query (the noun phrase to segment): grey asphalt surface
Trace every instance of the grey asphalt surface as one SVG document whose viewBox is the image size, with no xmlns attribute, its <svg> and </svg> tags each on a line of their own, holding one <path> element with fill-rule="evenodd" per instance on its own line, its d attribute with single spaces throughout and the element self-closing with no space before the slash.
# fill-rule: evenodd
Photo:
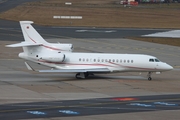
<svg viewBox="0 0 180 120">
<path fill-rule="evenodd" d="M 180 83 L 179 78 L 179 71 L 171 71 L 163 73 L 159 75 L 153 74 L 153 81 L 147 81 L 146 72 L 139 76 L 139 73 L 127 73 L 105 74 L 96 75 L 85 80 L 83 79 L 79 80 L 75 79 L 75 74 L 67 74 L 61 73 L 53 74 L 49 73 L 43 74 L 27 71 L 22 59 L 17 59 L 18 54 L 22 49 L 5 48 L 3 43 L 7 44 L 9 41 L 0 41 L 0 59 L 0 84 L 0 119 L 6 120 L 10 119 L 14 120 L 21 119 L 46 119 L 56 120 L 58 119 L 69 120 L 73 119 L 82 120 L 86 119 L 91 120 L 96 120 L 120 119 L 118 118 L 127 119 L 141 119 L 152 120 L 177 119 L 180 117 L 178 113 L 180 102 L 179 93 L 180 89 L 179 88 Z M 59 41 L 73 43 L 75 47 L 75 51 L 88 52 L 105 52 L 128 53 L 142 53 L 155 55 L 174 66 L 175 65 L 179 65 L 180 49 L 177 47 L 144 42 L 125 39 L 59 39 L 48 39 L 48 41 L 53 42 Z M 41 66 L 30 63 L 34 69 L 46 69 Z M 6 58 L 3 59 L 4 55 Z"/>
<path fill-rule="evenodd" d="M 180 110 L 180 94 L 176 94 L 178 95 L 168 95 L 144 96 L 122 97 L 109 98 L 93 99 L 78 100 L 60 101 L 38 102 L 28 103 L 12 104 L 0 105 L 0 119 L 3 120 L 12 120 L 27 119 L 44 118 L 65 117 L 74 117 L 81 116 L 98 115 L 109 114 L 113 114 L 140 112 L 150 112 L 154 111 L 171 110 Z"/>
<path fill-rule="evenodd" d="M 139 36 L 153 33 L 167 31 L 169 30 L 163 29 L 148 29 L 122 28 L 95 28 L 77 27 L 63 27 L 45 26 L 41 26 L 33 24 L 33 25 L 36 29 L 45 39 L 48 38 L 122 38 L 126 37 Z M 11 41 L 23 41 L 23 39 L 20 27 L 19 22 L 8 21 L 4 20 L 0 20 L 0 34 L 1 36 L 0 40 Z"/>
</svg>

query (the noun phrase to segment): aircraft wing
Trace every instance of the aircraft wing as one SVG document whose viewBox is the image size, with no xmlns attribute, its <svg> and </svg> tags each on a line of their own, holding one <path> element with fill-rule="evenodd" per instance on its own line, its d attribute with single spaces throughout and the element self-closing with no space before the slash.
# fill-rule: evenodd
<svg viewBox="0 0 180 120">
<path fill-rule="evenodd" d="M 20 43 L 13 44 L 9 45 L 6 45 L 6 47 L 21 47 L 34 46 L 43 45 L 40 43 L 32 43 L 26 42 L 22 42 Z"/>
<path fill-rule="evenodd" d="M 58 72 L 68 72 L 66 73 L 70 72 L 72 73 L 83 72 L 94 72 L 98 73 L 105 72 L 112 72 L 107 68 L 95 68 L 91 69 L 65 69 L 51 70 L 39 70 L 39 72 L 55 72 L 53 73 Z"/>
<path fill-rule="evenodd" d="M 111 72 L 108 68 L 102 68 L 104 67 L 100 68 L 99 67 L 95 68 L 89 68 L 75 69 L 76 68 L 72 69 L 58 69 L 44 70 L 34 70 L 26 61 L 25 64 L 28 69 L 29 70 L 41 72 L 48 73 L 54 73 L 59 72 L 57 73 L 63 72 L 72 73 L 87 72 L 101 73 L 105 73 L 106 71 L 106 73 Z"/>
</svg>

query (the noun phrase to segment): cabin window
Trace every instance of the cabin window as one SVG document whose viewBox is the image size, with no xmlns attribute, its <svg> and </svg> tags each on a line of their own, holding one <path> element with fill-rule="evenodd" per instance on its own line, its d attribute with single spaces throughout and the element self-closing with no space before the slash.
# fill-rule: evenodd
<svg viewBox="0 0 180 120">
<path fill-rule="evenodd" d="M 129 63 L 129 60 L 126 61 Z"/>
<path fill-rule="evenodd" d="M 98 62 L 100 62 L 100 59 L 98 59 Z"/>
<path fill-rule="evenodd" d="M 105 61 L 108 62 L 107 58 Z"/>
<path fill-rule="evenodd" d="M 126 60 L 124 60 L 124 63 L 126 63 Z"/>
<path fill-rule="evenodd" d="M 84 61 L 85 61 L 84 57 L 83 60 Z"/>
<path fill-rule="evenodd" d="M 120 60 L 120 63 L 122 63 L 122 60 Z"/>
<path fill-rule="evenodd" d="M 96 59 L 94 59 L 94 62 L 96 62 Z"/>
<path fill-rule="evenodd" d="M 100 60 L 103 62 L 104 62 L 104 59 Z"/>
<path fill-rule="evenodd" d="M 79 58 L 79 61 L 81 61 L 81 58 Z"/>
<path fill-rule="evenodd" d="M 114 62 L 115 62 L 114 58 L 113 61 Z"/>
<path fill-rule="evenodd" d="M 109 59 L 109 62 L 111 62 L 111 59 Z"/>
<path fill-rule="evenodd" d="M 133 60 L 131 60 L 131 63 L 133 63 Z"/>
<path fill-rule="evenodd" d="M 118 63 L 119 61 L 117 58 L 116 62 Z"/>
<path fill-rule="evenodd" d="M 87 62 L 90 60 L 86 59 Z"/>
</svg>

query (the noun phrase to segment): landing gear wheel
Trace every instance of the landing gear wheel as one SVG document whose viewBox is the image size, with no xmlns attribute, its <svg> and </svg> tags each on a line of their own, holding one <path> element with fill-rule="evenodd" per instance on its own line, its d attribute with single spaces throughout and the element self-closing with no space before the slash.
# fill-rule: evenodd
<svg viewBox="0 0 180 120">
<path fill-rule="evenodd" d="M 80 72 L 82 73 L 78 73 L 74 76 L 78 79 L 84 79 L 88 77 L 89 75 L 89 73 L 87 72 Z"/>
<path fill-rule="evenodd" d="M 85 71 L 84 76 L 86 79 L 89 75 L 89 73 L 87 72 L 86 73 Z"/>
<path fill-rule="evenodd" d="M 75 77 L 77 78 L 75 79 L 80 79 L 81 77 L 80 78 L 80 73 L 77 73 Z"/>
<path fill-rule="evenodd" d="M 150 81 L 153 79 L 151 78 L 152 72 L 148 72 L 147 76 L 149 81 Z"/>
</svg>

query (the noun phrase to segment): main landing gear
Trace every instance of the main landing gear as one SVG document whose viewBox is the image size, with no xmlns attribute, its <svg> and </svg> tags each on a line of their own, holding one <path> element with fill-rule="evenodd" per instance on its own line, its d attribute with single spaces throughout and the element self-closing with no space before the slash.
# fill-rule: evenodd
<svg viewBox="0 0 180 120">
<path fill-rule="evenodd" d="M 152 80 L 151 76 L 152 72 L 148 72 L 147 76 L 149 81 L 151 81 Z"/>
<path fill-rule="evenodd" d="M 88 77 L 89 75 L 89 73 L 87 72 L 83 72 L 85 73 L 77 73 L 75 77 L 78 79 L 83 79 Z"/>
</svg>

